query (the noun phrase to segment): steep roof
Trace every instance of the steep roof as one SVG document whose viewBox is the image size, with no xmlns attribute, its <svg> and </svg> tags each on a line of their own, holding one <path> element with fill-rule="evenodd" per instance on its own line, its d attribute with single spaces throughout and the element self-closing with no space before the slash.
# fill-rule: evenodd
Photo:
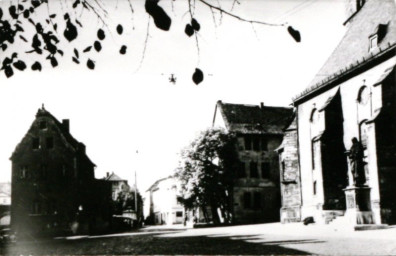
<svg viewBox="0 0 396 256">
<path fill-rule="evenodd" d="M 103 178 L 104 180 L 109 181 L 126 181 L 126 180 L 121 178 L 116 174 L 113 172 L 108 176 Z"/>
<path fill-rule="evenodd" d="M 28 134 L 32 127 L 38 118 L 43 117 L 47 117 L 53 120 L 55 125 L 55 126 L 61 134 L 61 135 L 64 140 L 73 151 L 77 153 L 81 153 L 84 158 L 91 164 L 94 166 L 96 166 L 89 158 L 85 153 L 85 145 L 77 140 L 72 136 L 67 128 L 48 111 L 43 107 L 42 108 L 38 110 L 36 114 L 36 118 L 29 130 Z M 16 147 L 10 159 L 14 159 L 13 158 L 18 151 L 20 145 L 23 140 L 16 146 Z"/>
<path fill-rule="evenodd" d="M 261 105 L 251 105 L 237 104 L 223 103 L 222 101 L 218 101 L 216 107 L 219 108 L 221 114 L 224 120 L 227 129 L 234 132 L 243 133 L 270 134 L 283 134 L 283 130 L 287 124 L 288 124 L 293 112 L 292 108 L 280 107 L 272 107 Z"/>
<path fill-rule="evenodd" d="M 175 177 L 172 175 L 169 176 L 164 178 L 162 178 L 154 182 L 146 191 L 146 192 L 151 191 L 153 191 L 158 188 L 159 183 L 160 183 L 165 180 L 170 179 Z"/>
<path fill-rule="evenodd" d="M 394 0 L 368 0 L 359 11 L 349 22 L 349 27 L 344 36 L 336 48 L 308 86 L 308 88 L 295 98 L 294 101 L 300 100 L 309 94 L 323 87 L 339 78 L 349 70 L 359 66 L 363 63 L 373 60 L 377 56 L 384 54 L 385 51 L 389 50 L 395 53 L 396 35 L 396 5 Z M 378 40 L 378 48 L 369 52 L 370 42 L 369 37 L 374 34 L 380 32 L 385 32 L 383 39 Z"/>
</svg>

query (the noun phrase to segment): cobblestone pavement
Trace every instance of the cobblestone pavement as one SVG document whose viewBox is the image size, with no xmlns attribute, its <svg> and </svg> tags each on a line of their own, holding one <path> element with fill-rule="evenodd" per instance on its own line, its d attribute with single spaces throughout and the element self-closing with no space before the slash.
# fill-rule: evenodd
<svg viewBox="0 0 396 256">
<path fill-rule="evenodd" d="M 67 255 L 130 254 L 220 254 L 225 255 L 234 254 L 261 254 L 279 254 L 283 255 L 297 254 L 301 255 L 312 254 L 341 255 L 396 255 L 396 228 L 392 227 L 386 230 L 356 231 L 335 228 L 328 225 L 324 226 L 316 225 L 305 226 L 300 223 L 290 224 L 273 223 L 269 224 L 250 225 L 226 227 L 192 229 L 181 226 L 168 227 L 164 226 L 147 227 L 136 232 L 96 236 L 84 236 L 60 238 L 54 240 L 21 242 L 9 245 L 0 250 L 0 254 L 23 255 Z"/>
</svg>

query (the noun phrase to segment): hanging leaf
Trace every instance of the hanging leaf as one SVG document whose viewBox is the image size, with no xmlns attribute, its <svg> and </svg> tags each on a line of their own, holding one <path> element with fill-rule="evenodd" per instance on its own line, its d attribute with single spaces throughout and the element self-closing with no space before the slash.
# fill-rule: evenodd
<svg viewBox="0 0 396 256">
<path fill-rule="evenodd" d="M 68 19 L 67 21 L 67 25 L 65 30 L 64 33 L 65 38 L 70 42 L 74 40 L 77 36 L 78 35 L 76 26 Z"/>
<path fill-rule="evenodd" d="M 185 28 L 185 33 L 190 37 L 194 34 L 194 30 L 192 26 L 189 24 L 187 24 Z"/>
<path fill-rule="evenodd" d="M 91 50 L 92 46 L 89 46 L 83 50 L 84 53 L 89 52 Z"/>
<path fill-rule="evenodd" d="M 32 0 L 31 3 L 34 8 L 35 8 L 39 6 L 41 5 L 39 4 L 41 4 L 39 0 Z"/>
<path fill-rule="evenodd" d="M 62 50 L 58 49 L 57 48 L 57 52 L 62 56 L 64 55 L 64 52 Z"/>
<path fill-rule="evenodd" d="M 24 9 L 24 6 L 20 4 L 18 6 L 18 10 L 21 11 L 25 10 Z"/>
<path fill-rule="evenodd" d="M 171 25 L 171 19 L 163 9 L 162 7 L 158 6 L 158 1 L 160 0 L 146 0 L 145 3 L 145 9 L 148 14 L 154 19 L 154 22 L 157 28 L 162 29 L 160 30 L 168 31 Z"/>
<path fill-rule="evenodd" d="M 95 67 L 95 63 L 90 59 L 88 59 L 87 64 L 87 66 L 88 68 L 93 70 Z"/>
<path fill-rule="evenodd" d="M 32 70 L 34 71 L 39 70 L 37 71 L 41 71 L 42 68 L 40 63 L 36 61 L 31 67 Z"/>
<path fill-rule="evenodd" d="M 79 60 L 75 57 L 72 57 L 72 59 L 75 63 L 80 64 Z"/>
<path fill-rule="evenodd" d="M 102 48 L 101 43 L 99 41 L 95 41 L 94 43 L 94 47 L 97 52 L 100 52 Z"/>
<path fill-rule="evenodd" d="M 123 32 L 123 28 L 121 24 L 117 25 L 116 29 L 118 34 L 121 35 Z"/>
<path fill-rule="evenodd" d="M 25 42 L 28 42 L 26 38 L 21 35 L 18 36 Z"/>
<path fill-rule="evenodd" d="M 296 42 L 301 42 L 301 36 L 299 31 L 294 29 L 292 26 L 289 26 L 288 29 L 289 34 L 291 35 Z"/>
<path fill-rule="evenodd" d="M 51 62 L 50 60 L 52 67 L 54 67 L 58 66 L 58 63 L 56 58 L 55 57 L 51 57 Z"/>
<path fill-rule="evenodd" d="M 126 52 L 127 47 L 124 45 L 120 48 L 120 52 L 119 50 L 120 54 L 125 54 Z"/>
<path fill-rule="evenodd" d="M 192 77 L 192 79 L 196 85 L 197 85 L 202 82 L 204 78 L 204 74 L 203 73 L 200 69 L 196 68 L 194 73 Z"/>
<path fill-rule="evenodd" d="M 0 20 L 2 18 L 3 14 L 3 12 L 1 8 L 0 9 Z"/>
<path fill-rule="evenodd" d="M 49 16 L 51 19 L 55 18 L 56 16 L 56 14 L 53 14 Z"/>
<path fill-rule="evenodd" d="M 97 32 L 97 36 L 100 40 L 104 40 L 105 38 L 105 32 L 101 29 L 100 28 Z"/>
<path fill-rule="evenodd" d="M 7 44 L 3 43 L 1 46 L 1 47 L 4 52 L 7 48 L 8 47 Z"/>
<path fill-rule="evenodd" d="M 27 18 L 25 19 L 29 18 L 30 14 L 29 10 L 26 9 L 23 13 L 24 18 Z"/>
<path fill-rule="evenodd" d="M 72 7 L 75 8 L 79 5 L 77 4 L 80 4 L 80 0 L 76 0 L 73 4 Z"/>
<path fill-rule="evenodd" d="M 75 47 L 74 49 L 74 53 L 77 59 L 78 57 L 79 59 L 79 53 L 77 49 Z"/>
<path fill-rule="evenodd" d="M 18 14 L 16 12 L 16 6 L 12 5 L 9 7 L 9 11 L 10 15 L 13 19 L 17 19 L 18 18 Z"/>
<path fill-rule="evenodd" d="M 13 66 L 19 70 L 23 71 L 24 70 L 26 69 L 26 65 L 23 61 L 19 60 L 15 62 L 14 61 Z"/>
<path fill-rule="evenodd" d="M 82 28 L 83 27 L 79 20 L 77 19 L 75 19 L 75 22 Z"/>
<path fill-rule="evenodd" d="M 200 24 L 193 18 L 192 17 L 191 24 L 192 28 L 196 31 L 199 31 L 200 29 Z"/>
<path fill-rule="evenodd" d="M 5 74 L 8 79 L 10 77 L 13 76 L 14 73 L 12 67 L 10 66 L 6 66 L 4 69 Z"/>
</svg>

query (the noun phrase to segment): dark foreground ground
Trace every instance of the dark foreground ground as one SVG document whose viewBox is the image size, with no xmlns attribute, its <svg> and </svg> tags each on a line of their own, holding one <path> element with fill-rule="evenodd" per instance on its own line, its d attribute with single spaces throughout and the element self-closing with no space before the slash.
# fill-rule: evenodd
<svg viewBox="0 0 396 256">
<path fill-rule="evenodd" d="M 66 255 L 141 254 L 184 254 L 227 255 L 231 254 L 236 255 L 270 254 L 285 255 L 295 254 L 304 255 L 308 254 L 355 255 L 396 255 L 396 229 L 357 232 L 333 230 L 316 226 L 306 227 L 302 225 L 289 224 L 285 225 L 278 224 L 268 224 L 213 228 L 195 229 L 186 229 L 182 227 L 155 227 L 145 228 L 133 233 L 124 233 L 102 236 L 58 238 L 54 240 L 21 242 L 10 244 L 0 249 L 0 254 L 17 255 Z"/>
</svg>

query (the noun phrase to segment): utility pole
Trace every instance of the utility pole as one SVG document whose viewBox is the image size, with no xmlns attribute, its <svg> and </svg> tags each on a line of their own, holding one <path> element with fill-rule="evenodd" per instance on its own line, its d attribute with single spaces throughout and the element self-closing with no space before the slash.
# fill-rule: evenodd
<svg viewBox="0 0 396 256">
<path fill-rule="evenodd" d="M 137 195 L 137 178 L 136 169 L 135 172 L 135 186 L 134 184 L 135 190 L 135 212 L 138 219 L 138 210 Z M 138 159 L 138 150 L 136 150 L 136 162 L 139 162 L 137 161 Z"/>
</svg>

